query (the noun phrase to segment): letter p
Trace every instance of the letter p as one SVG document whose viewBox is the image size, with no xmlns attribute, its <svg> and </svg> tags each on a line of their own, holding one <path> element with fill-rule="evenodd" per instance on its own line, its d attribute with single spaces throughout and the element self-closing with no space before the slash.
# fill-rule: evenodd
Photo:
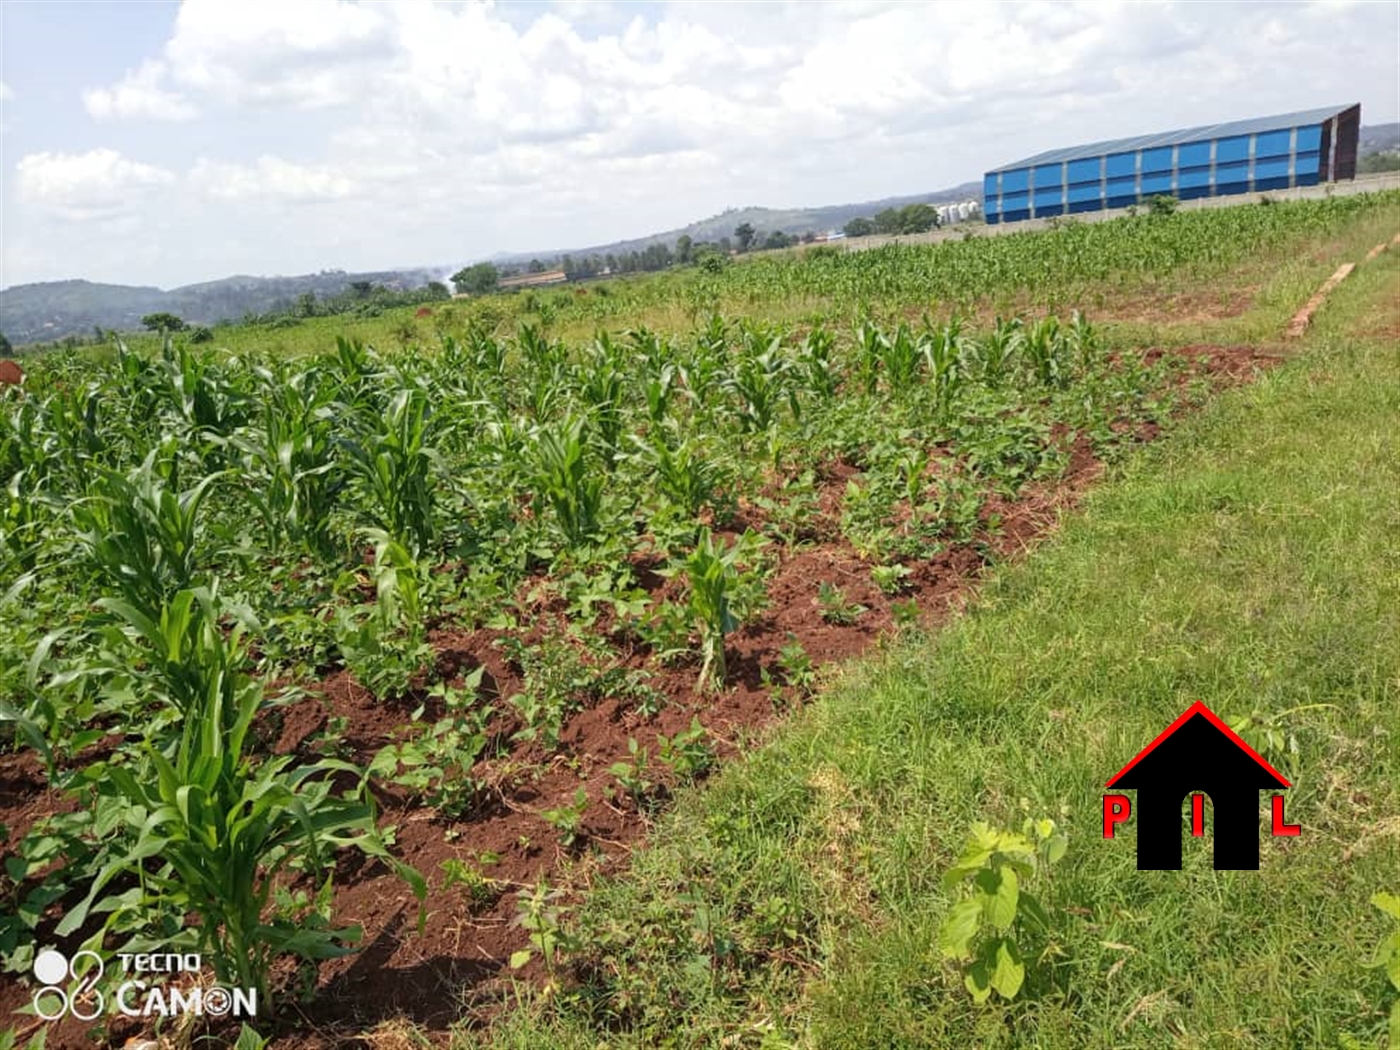
<svg viewBox="0 0 1400 1050">
<path fill-rule="evenodd" d="M 1126 822 L 1131 814 L 1131 803 L 1127 796 L 1119 794 L 1109 794 L 1103 796 L 1103 836 L 1107 839 L 1115 838 L 1115 825 Z"/>
</svg>

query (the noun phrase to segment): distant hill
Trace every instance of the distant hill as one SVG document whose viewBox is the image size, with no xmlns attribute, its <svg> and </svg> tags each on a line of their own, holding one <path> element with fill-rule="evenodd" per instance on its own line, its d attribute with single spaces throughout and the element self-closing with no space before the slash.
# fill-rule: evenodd
<svg viewBox="0 0 1400 1050">
<path fill-rule="evenodd" d="M 289 277 L 236 276 L 165 290 L 153 287 L 116 285 L 74 280 L 19 285 L 0 291 L 0 329 L 13 344 L 52 341 L 74 334 L 89 335 L 96 329 L 139 330 L 141 317 L 154 312 L 168 311 L 193 324 L 212 324 L 221 320 L 238 320 L 250 313 L 263 313 L 289 306 L 300 296 L 310 291 L 322 299 L 343 292 L 354 282 L 364 281 L 397 289 L 414 288 L 441 277 L 441 269 L 355 273 L 336 271 Z"/>
<path fill-rule="evenodd" d="M 1361 127 L 1359 134 L 1359 153 L 1362 155 L 1400 150 L 1400 122 Z"/>
<path fill-rule="evenodd" d="M 882 209 L 916 203 L 948 203 L 981 198 L 981 182 L 967 182 L 951 188 L 919 194 L 855 203 L 808 208 L 778 209 L 759 207 L 734 208 L 683 227 L 634 239 L 577 248 L 501 253 L 491 259 L 496 263 L 509 264 L 536 259 L 557 259 L 566 254 L 574 256 L 617 255 L 643 250 L 652 244 L 663 243 L 673 246 L 679 236 L 686 235 L 698 243 L 732 236 L 735 228 L 746 221 L 762 234 L 774 232 L 796 235 L 839 228 L 855 218 L 872 216 Z"/>
</svg>

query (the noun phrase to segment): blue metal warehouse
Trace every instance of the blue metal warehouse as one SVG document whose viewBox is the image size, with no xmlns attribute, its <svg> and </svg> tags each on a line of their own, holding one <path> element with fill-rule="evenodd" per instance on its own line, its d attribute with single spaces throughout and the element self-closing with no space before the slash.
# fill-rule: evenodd
<svg viewBox="0 0 1400 1050">
<path fill-rule="evenodd" d="M 1355 177 L 1360 117 L 1360 104 L 1332 107 L 1054 150 L 990 171 L 984 177 L 984 213 L 988 224 L 1130 206 L 1160 193 L 1183 199 L 1305 186 Z"/>
</svg>

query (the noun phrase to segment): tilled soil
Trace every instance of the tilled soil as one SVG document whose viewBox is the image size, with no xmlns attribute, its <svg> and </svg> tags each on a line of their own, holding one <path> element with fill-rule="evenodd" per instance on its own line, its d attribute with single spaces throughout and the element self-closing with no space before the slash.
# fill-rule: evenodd
<svg viewBox="0 0 1400 1050">
<path fill-rule="evenodd" d="M 825 471 L 815 543 L 783 554 L 767 586 L 769 606 L 728 639 L 729 688 L 716 695 L 696 691 L 696 666 L 666 667 L 642 649 L 614 653 L 622 667 L 642 671 L 667 704 L 650 719 L 638 714 L 634 699 L 606 698 L 566 720 L 558 752 L 548 753 L 536 742 L 517 742 L 473 772 L 492 787 L 474 809 L 453 821 L 395 791 L 381 791 L 382 825 L 394 827 L 394 851 L 429 879 L 426 922 L 417 933 L 418 905 L 405 885 L 379 862 L 345 858 L 336 870 L 334 912 L 337 925 L 364 928 L 359 953 L 321 965 L 315 999 L 300 1005 L 293 991 L 282 994 L 273 1046 L 281 1050 L 403 1046 L 402 1021 L 444 1046 L 449 1026 L 469 1016 L 487 1017 L 510 998 L 512 981 L 540 978 L 536 962 L 512 971 L 509 956 L 528 945 L 528 934 L 516 923 L 518 896 L 544 878 L 577 897 L 597 875 L 618 872 L 647 833 L 652 818 L 626 800 L 608 766 L 629 759 L 629 737 L 656 756 L 658 735 L 672 736 L 698 717 L 723 762 L 752 745 L 800 695 L 764 684 L 763 671 L 774 674 L 781 648 L 796 639 L 816 666 L 832 665 L 868 650 L 895 629 L 892 601 L 916 600 L 922 626 L 933 626 L 967 602 L 986 563 L 1018 555 L 1055 524 L 1102 472 L 1085 438 L 1062 435 L 1069 445 L 1069 467 L 1055 482 L 1027 485 L 1014 500 L 994 497 L 983 509 L 984 522 L 996 515 L 1000 526 L 911 568 L 905 593 L 890 598 L 873 585 L 868 564 L 840 536 L 836 515 L 851 468 L 834 465 Z M 376 699 L 342 670 L 310 686 L 307 698 L 279 711 L 260 726 L 272 751 L 311 754 L 331 718 L 345 720 L 341 742 L 352 761 L 366 763 L 407 722 L 417 701 L 390 704 Z M 441 628 L 431 634 L 439 673 L 452 679 L 482 667 L 482 693 L 504 699 L 521 690 L 522 674 L 496 644 L 500 631 Z M 16 842 L 38 817 L 65 809 L 65 800 L 46 789 L 42 767 L 30 754 L 0 755 L 0 821 Z M 1243 382 L 1282 358 L 1248 347 L 1195 346 L 1169 352 L 1189 362 L 1183 378 L 1206 377 L 1217 387 Z M 142 1022 L 117 1017 L 104 1032 L 72 1021 L 47 1024 L 48 1048 L 144 1045 Z M 567 849 L 542 812 L 572 803 L 580 787 L 588 799 L 577 840 Z M 851 625 L 829 623 L 815 600 L 822 581 L 840 586 L 848 602 L 867 608 Z M 491 891 L 475 901 L 464 886 L 445 887 L 443 861 L 471 863 L 495 882 Z M 28 1005 L 32 986 L 0 976 L 0 1019 Z M 489 732 L 506 743 L 520 726 L 513 713 L 500 715 Z M 678 585 L 642 571 L 642 584 L 656 597 L 670 594 Z M 1133 440 L 1152 440 L 1160 428 L 1152 422 L 1134 428 Z M 762 523 L 756 508 L 740 505 L 740 517 L 751 525 Z M 18 1015 L 11 1021 L 22 1034 L 43 1024 Z"/>
</svg>

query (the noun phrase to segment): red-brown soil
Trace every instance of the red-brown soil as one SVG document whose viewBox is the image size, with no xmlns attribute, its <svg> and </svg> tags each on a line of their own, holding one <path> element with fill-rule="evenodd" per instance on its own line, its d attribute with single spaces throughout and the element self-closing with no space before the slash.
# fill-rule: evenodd
<svg viewBox="0 0 1400 1050">
<path fill-rule="evenodd" d="M 485 1018 L 510 997 L 512 980 L 539 978 L 537 963 L 512 972 L 507 959 L 529 941 L 516 920 L 518 894 L 545 878 L 576 896 L 600 873 L 618 871 L 647 832 L 650 820 L 622 798 L 608 766 L 627 759 L 629 736 L 655 756 L 657 734 L 674 735 L 698 715 L 722 760 L 740 754 L 780 717 L 774 691 L 763 684 L 762 670 L 775 674 L 780 649 L 795 637 L 816 665 L 829 665 L 863 653 L 894 629 L 891 600 L 872 583 L 869 567 L 841 537 L 834 516 L 851 469 L 838 464 L 825 471 L 817 543 L 783 554 L 768 584 L 769 607 L 728 639 L 730 688 L 715 696 L 696 692 L 696 666 L 664 667 L 637 645 L 615 650 L 621 666 L 643 671 L 668 702 L 658 715 L 644 719 L 631 699 L 607 698 L 567 720 L 558 753 L 548 754 L 536 742 L 514 744 L 506 757 L 479 764 L 474 774 L 493 785 L 484 800 L 461 820 L 450 820 L 391 791 L 381 792 L 382 824 L 395 826 L 394 851 L 428 878 L 427 920 L 422 934 L 416 933 L 417 904 L 404 884 L 380 863 L 346 859 L 337 870 L 334 914 L 338 925 L 360 924 L 365 934 L 358 954 L 322 965 L 315 1000 L 302 1006 L 290 990 L 282 996 L 274 1046 L 281 1050 L 408 1046 L 393 1024 L 403 1019 L 445 1046 L 448 1026 L 467 1017 Z M 924 626 L 936 624 L 967 602 L 987 561 L 1016 556 L 1049 531 L 1102 472 L 1085 438 L 1059 434 L 1069 445 L 1069 465 L 1058 481 L 1028 485 L 1015 499 L 992 498 L 982 513 L 999 517 L 1000 527 L 911 568 L 909 589 L 893 600 L 916 599 Z M 343 738 L 353 761 L 366 762 L 406 723 L 416 702 L 382 703 L 342 671 L 310 687 L 310 695 L 263 723 L 273 750 L 310 752 L 331 717 L 347 720 Z M 440 674 L 455 678 L 482 666 L 482 691 L 504 698 L 520 690 L 523 676 L 496 644 L 500 632 L 442 627 L 431 634 Z M 28 754 L 0 755 L 0 819 L 16 842 L 39 816 L 62 809 L 63 800 L 46 790 L 41 766 Z M 1181 382 L 1197 375 L 1221 386 L 1244 381 L 1281 358 L 1246 347 L 1194 346 L 1170 352 L 1188 362 Z M 442 862 L 453 859 L 475 863 L 486 852 L 500 859 L 480 869 L 498 883 L 499 897 L 475 905 L 463 887 L 444 888 Z M 47 1026 L 50 1049 L 117 1046 L 141 1032 L 136 1022 L 118 1018 L 101 1041 L 72 1021 Z M 589 796 L 579 843 L 567 850 L 541 812 L 569 803 L 580 786 Z M 815 600 L 822 581 L 840 586 L 848 601 L 869 609 L 850 626 L 825 621 Z M 0 979 L 0 1019 L 27 1004 L 31 990 L 8 976 Z M 674 591 L 675 583 L 641 572 L 644 585 L 655 595 Z M 504 741 L 520 726 L 511 712 L 489 728 Z M 1145 442 L 1158 436 L 1157 423 L 1137 426 L 1132 439 Z M 802 702 L 792 689 L 778 689 L 778 705 Z M 757 509 L 740 505 L 740 517 L 760 525 Z"/>
</svg>

